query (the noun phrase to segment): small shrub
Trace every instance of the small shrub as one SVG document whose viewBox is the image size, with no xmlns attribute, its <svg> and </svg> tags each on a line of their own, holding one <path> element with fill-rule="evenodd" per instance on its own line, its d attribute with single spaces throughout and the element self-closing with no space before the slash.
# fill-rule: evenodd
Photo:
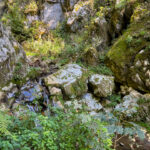
<svg viewBox="0 0 150 150">
<path fill-rule="evenodd" d="M 114 94 L 110 96 L 109 99 L 111 103 L 106 106 L 108 107 L 114 107 L 119 103 L 121 102 L 121 95 L 118 95 Z"/>
</svg>

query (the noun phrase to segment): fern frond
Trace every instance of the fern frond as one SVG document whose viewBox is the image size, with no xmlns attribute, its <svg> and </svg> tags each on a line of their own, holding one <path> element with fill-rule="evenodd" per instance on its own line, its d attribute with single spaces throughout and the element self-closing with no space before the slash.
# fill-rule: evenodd
<svg viewBox="0 0 150 150">
<path fill-rule="evenodd" d="M 8 130 L 8 126 L 10 122 L 11 121 L 9 121 L 7 116 L 1 112 L 0 113 L 0 133 L 4 135 L 11 135 L 11 134 Z"/>
</svg>

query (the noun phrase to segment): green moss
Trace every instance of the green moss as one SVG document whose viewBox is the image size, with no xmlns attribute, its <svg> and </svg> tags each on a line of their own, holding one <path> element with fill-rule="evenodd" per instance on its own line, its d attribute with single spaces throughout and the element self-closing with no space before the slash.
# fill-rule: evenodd
<svg viewBox="0 0 150 150">
<path fill-rule="evenodd" d="M 120 82 L 127 82 L 125 81 L 130 72 L 130 78 L 131 76 L 131 69 L 129 73 L 129 68 L 136 59 L 142 59 L 149 56 L 149 51 L 147 52 L 146 53 L 145 49 L 149 44 L 150 46 L 150 41 L 145 38 L 145 33 L 149 33 L 150 31 L 149 27 L 150 25 L 146 23 L 150 18 L 150 17 L 144 17 L 146 18 L 142 18 L 139 22 L 133 23 L 130 26 L 124 33 L 114 44 L 111 48 L 107 55 L 107 64 L 111 69 L 116 77 Z M 144 54 L 139 54 L 140 51 L 144 49 Z M 135 71 L 134 69 L 133 71 Z"/>
</svg>

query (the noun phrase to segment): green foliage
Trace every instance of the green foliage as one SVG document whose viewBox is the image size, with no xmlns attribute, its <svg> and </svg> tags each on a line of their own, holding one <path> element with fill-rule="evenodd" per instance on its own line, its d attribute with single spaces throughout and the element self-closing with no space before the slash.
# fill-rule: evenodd
<svg viewBox="0 0 150 150">
<path fill-rule="evenodd" d="M 150 133 L 150 124 L 148 123 L 140 122 L 136 122 L 137 124 L 143 127 L 147 130 L 148 133 Z"/>
<path fill-rule="evenodd" d="M 114 107 L 119 103 L 121 102 L 121 95 L 118 95 L 114 94 L 110 96 L 109 99 L 111 103 L 106 106 L 108 107 Z"/>
<path fill-rule="evenodd" d="M 127 1 L 130 1 L 128 0 L 120 0 L 120 2 L 116 5 L 116 9 L 117 8 L 121 9 L 125 7 L 127 3 Z"/>
<path fill-rule="evenodd" d="M 126 39 L 126 43 L 130 45 L 133 40 L 133 37 L 130 35 L 128 35 Z"/>
<path fill-rule="evenodd" d="M 13 73 L 12 81 L 13 83 L 18 85 L 19 86 L 20 86 L 25 82 L 24 79 L 23 75 L 21 74 L 22 70 L 22 62 L 21 64 L 20 62 L 16 64 L 15 69 Z"/>
<path fill-rule="evenodd" d="M 8 4 L 9 13 L 4 14 L 4 15 L 1 20 L 3 21 L 3 23 L 11 27 L 11 30 L 14 35 L 19 42 L 21 42 L 31 37 L 30 32 L 30 30 L 26 28 L 24 23 L 25 19 L 25 17 L 21 11 L 19 7 L 18 3 L 13 3 L 12 6 L 10 3 L 10 5 Z"/>
<path fill-rule="evenodd" d="M 7 136 L 10 136 L 11 135 L 9 131 L 8 130 L 8 125 L 10 122 L 9 121 L 9 117 L 0 111 L 0 134 Z"/>
<path fill-rule="evenodd" d="M 88 69 L 90 72 L 95 73 L 107 75 L 113 75 L 112 71 L 104 64 L 99 64 L 98 66 L 94 66 L 94 67 L 89 66 Z"/>
<path fill-rule="evenodd" d="M 115 112 L 114 114 L 110 113 L 98 113 L 100 114 L 96 116 L 100 119 L 101 122 L 107 122 L 107 124 L 105 126 L 107 127 L 109 134 L 115 134 L 113 135 L 118 134 L 124 136 L 129 135 L 131 137 L 135 136 L 137 134 L 139 138 L 143 139 L 144 137 L 145 139 L 145 135 L 140 126 L 132 122 L 127 122 L 127 121 L 123 119 L 123 115 L 119 112 Z M 113 139 L 116 140 L 117 140 L 117 139 Z M 115 136 L 113 137 L 115 138 Z"/>
<path fill-rule="evenodd" d="M 40 68 L 38 67 L 29 67 L 29 68 L 27 76 L 28 77 L 31 79 L 34 79 L 39 76 L 40 72 Z"/>
<path fill-rule="evenodd" d="M 34 53 L 34 56 L 48 56 L 46 57 L 54 56 L 56 57 L 61 52 L 64 47 L 64 45 L 63 41 L 62 41 L 59 39 L 55 39 L 54 41 L 50 40 L 46 40 L 41 39 L 37 40 L 29 40 L 25 42 L 23 46 L 25 50 L 25 52 L 26 50 L 29 56 L 31 54 L 29 53 Z"/>
<path fill-rule="evenodd" d="M 91 149 L 96 150 L 111 150 L 110 146 L 112 143 L 106 128 L 104 127 L 103 123 L 96 119 L 83 112 L 77 112 L 74 110 L 68 110 L 66 114 L 63 111 L 50 108 L 51 110 L 56 115 L 48 117 L 36 114 L 31 112 L 26 114 L 20 115 L 19 119 L 15 117 L 10 117 L 11 123 L 7 122 L 7 127 L 8 131 L 13 135 L 9 136 L 0 134 L 0 149 L 3 150 L 9 149 L 10 150 L 20 149 L 25 150 L 35 149 L 40 150 L 74 150 L 78 149 L 85 150 Z"/>
</svg>

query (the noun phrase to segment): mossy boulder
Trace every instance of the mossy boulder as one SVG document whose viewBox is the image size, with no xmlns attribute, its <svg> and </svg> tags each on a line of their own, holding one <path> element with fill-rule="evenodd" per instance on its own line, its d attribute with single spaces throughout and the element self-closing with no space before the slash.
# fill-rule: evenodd
<svg viewBox="0 0 150 150">
<path fill-rule="evenodd" d="M 66 65 L 60 70 L 55 73 L 44 78 L 45 83 L 50 90 L 52 87 L 56 87 L 61 88 L 63 93 L 64 97 L 69 98 L 75 98 L 82 95 L 86 92 L 87 92 L 87 84 L 86 80 L 87 80 L 86 70 L 80 67 L 79 65 L 75 64 L 70 64 Z"/>
<path fill-rule="evenodd" d="M 116 81 L 125 84 L 138 90 L 144 91 L 145 92 L 149 92 L 150 88 L 150 23 L 150 19 L 149 15 L 146 15 L 141 17 L 138 21 L 132 23 L 129 28 L 125 31 L 121 37 L 117 40 L 109 51 L 107 55 L 107 61 L 106 59 L 107 64 L 111 69 L 116 77 Z M 145 13 L 148 14 L 148 13 L 149 12 Z"/>
</svg>

